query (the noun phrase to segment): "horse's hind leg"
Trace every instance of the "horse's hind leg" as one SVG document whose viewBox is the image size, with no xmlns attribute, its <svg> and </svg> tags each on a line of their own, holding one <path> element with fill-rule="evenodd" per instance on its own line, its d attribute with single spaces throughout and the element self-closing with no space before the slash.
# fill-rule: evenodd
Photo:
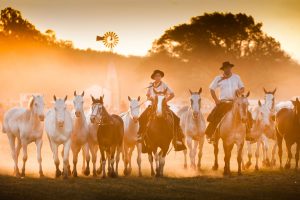
<svg viewBox="0 0 300 200">
<path fill-rule="evenodd" d="M 117 177 L 118 175 L 118 171 L 119 169 L 118 168 L 120 159 L 120 155 L 122 150 L 122 146 L 118 146 L 116 150 L 116 162 L 115 160 L 116 164 L 116 170 L 115 171 Z"/>
<path fill-rule="evenodd" d="M 244 143 L 242 143 L 242 144 L 238 146 L 238 153 L 237 157 L 238 167 L 238 175 L 239 175 L 243 174 L 241 172 L 242 156 Z"/>
<path fill-rule="evenodd" d="M 283 139 L 278 133 L 277 131 L 277 137 L 278 151 L 279 160 L 280 164 L 280 168 L 282 168 L 282 141 Z"/>
<path fill-rule="evenodd" d="M 18 154 L 16 153 L 15 140 L 15 136 L 14 136 L 9 133 L 7 133 L 7 135 L 8 137 L 11 150 L 11 155 L 14 161 L 15 166 L 14 167 L 14 173 L 16 177 L 19 177 L 20 175 L 18 165 Z"/>
<path fill-rule="evenodd" d="M 100 147 L 101 161 L 100 161 L 102 173 L 102 178 L 106 178 L 106 167 L 105 169 L 106 165 L 105 167 L 106 163 L 106 160 L 105 153 L 104 149 Z"/>
<path fill-rule="evenodd" d="M 218 145 L 219 139 L 216 138 L 214 145 L 214 166 L 211 168 L 214 170 L 218 170 L 218 155 L 219 149 Z"/>
<path fill-rule="evenodd" d="M 277 140 L 275 140 L 275 143 L 272 150 L 272 155 L 271 164 L 273 168 L 276 164 L 276 156 L 277 146 L 278 148 Z"/>
<path fill-rule="evenodd" d="M 137 145 L 137 161 L 139 173 L 140 178 L 142 176 L 141 165 L 141 160 L 142 148 L 141 143 L 137 143 L 136 147 Z"/>
<path fill-rule="evenodd" d="M 184 168 L 187 169 L 187 150 L 186 148 L 183 152 L 184 156 Z"/>
<path fill-rule="evenodd" d="M 295 170 L 298 170 L 299 156 L 300 148 L 300 144 L 298 141 L 297 144 L 295 158 Z"/>
<path fill-rule="evenodd" d="M 23 154 L 23 164 L 21 176 L 24 177 L 25 177 L 25 170 L 26 162 L 28 157 L 27 150 L 27 141 L 21 140 L 22 144 Z"/>
<path fill-rule="evenodd" d="M 40 177 L 44 177 L 43 171 L 42 168 L 42 163 L 41 150 L 43 142 L 43 140 L 41 139 L 39 139 L 35 141 L 37 149 L 37 158 L 39 165 L 39 173 Z"/>
<path fill-rule="evenodd" d="M 197 166 L 198 170 L 201 170 L 201 164 L 202 156 L 204 141 L 204 136 L 200 138 L 199 145 L 198 160 L 198 162 Z"/>
</svg>

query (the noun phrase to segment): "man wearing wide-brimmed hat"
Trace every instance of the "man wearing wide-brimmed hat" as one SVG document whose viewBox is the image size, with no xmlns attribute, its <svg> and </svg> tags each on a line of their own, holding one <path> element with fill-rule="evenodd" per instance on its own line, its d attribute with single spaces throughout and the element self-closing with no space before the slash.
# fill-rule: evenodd
<svg viewBox="0 0 300 200">
<path fill-rule="evenodd" d="M 214 141 L 214 135 L 216 128 L 222 119 L 229 110 L 231 110 L 233 104 L 233 100 L 235 96 L 235 92 L 238 91 L 243 94 L 244 90 L 244 85 L 240 78 L 237 74 L 232 73 L 232 68 L 235 66 L 228 61 L 224 62 L 220 68 L 224 72 L 220 75 L 216 76 L 212 82 L 209 87 L 211 95 L 216 105 L 210 114 L 207 119 L 209 123 L 205 133 L 210 144 Z M 219 88 L 220 90 L 220 95 L 218 98 L 215 91 Z"/>
<path fill-rule="evenodd" d="M 175 96 L 173 91 L 166 83 L 161 80 L 164 76 L 164 72 L 160 70 L 154 70 L 154 71 L 151 75 L 151 79 L 155 80 L 150 84 L 148 88 L 147 93 L 146 95 L 148 100 L 153 100 L 155 97 L 155 95 L 154 88 L 156 92 L 162 92 L 166 91 L 166 102 L 170 101 Z M 175 134 L 173 139 L 173 143 L 175 151 L 179 151 L 187 149 L 186 148 L 183 141 L 184 137 L 182 130 L 180 126 L 180 121 L 179 117 L 175 115 L 175 113 L 170 110 L 169 111 L 173 114 L 174 118 L 174 124 Z M 142 136 L 145 131 L 146 131 L 149 115 L 150 110 L 151 112 L 151 106 L 149 106 L 141 115 L 139 118 L 139 125 L 140 123 L 138 134 L 138 142 L 142 142 Z"/>
</svg>

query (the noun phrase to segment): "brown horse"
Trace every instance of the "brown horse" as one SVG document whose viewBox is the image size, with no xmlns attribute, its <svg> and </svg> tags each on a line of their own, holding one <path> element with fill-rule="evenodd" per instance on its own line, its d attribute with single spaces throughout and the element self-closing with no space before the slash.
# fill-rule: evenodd
<svg viewBox="0 0 300 200">
<path fill-rule="evenodd" d="M 155 175 L 153 167 L 153 155 L 155 156 L 156 168 L 156 176 L 158 177 L 163 176 L 163 172 L 165 163 L 165 158 L 168 152 L 170 144 L 173 138 L 174 130 L 174 121 L 172 112 L 169 109 L 165 99 L 166 91 L 162 92 L 157 92 L 155 89 L 154 92 L 156 95 L 152 103 L 152 108 L 147 129 L 145 133 L 145 137 L 144 138 L 148 153 L 149 159 L 151 166 L 151 176 Z M 160 152 L 158 154 L 158 148 L 160 148 Z"/>
<path fill-rule="evenodd" d="M 295 170 L 299 169 L 298 168 L 299 155 L 300 147 L 300 102 L 298 98 L 294 101 L 292 101 L 294 107 L 293 109 L 285 108 L 282 109 L 277 113 L 276 118 L 276 129 L 277 139 L 279 151 L 278 151 L 280 162 L 280 166 L 282 169 L 282 143 L 283 137 L 285 140 L 287 149 L 288 157 L 287 161 L 284 168 L 289 169 L 291 166 L 291 161 L 292 155 L 291 148 L 294 143 L 298 144 L 297 145 L 295 157 L 296 163 Z"/>
<path fill-rule="evenodd" d="M 106 160 L 108 161 L 108 174 L 110 177 L 114 177 L 118 176 L 118 165 L 120 158 L 120 154 L 122 150 L 123 137 L 124 133 L 124 126 L 122 118 L 119 116 L 114 114 L 110 115 L 105 108 L 103 104 L 104 104 L 103 100 L 104 96 L 101 96 L 99 100 L 92 97 L 92 113 L 90 119 L 92 123 L 97 123 L 98 125 L 97 138 L 101 155 L 101 163 L 102 177 L 105 178 L 106 176 L 105 168 Z M 116 166 L 114 170 L 114 164 L 116 160 Z"/>
</svg>

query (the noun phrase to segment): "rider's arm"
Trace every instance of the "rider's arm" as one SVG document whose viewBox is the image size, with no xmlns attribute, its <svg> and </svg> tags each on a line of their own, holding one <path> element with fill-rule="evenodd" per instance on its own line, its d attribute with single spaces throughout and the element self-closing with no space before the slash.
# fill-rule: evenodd
<svg viewBox="0 0 300 200">
<path fill-rule="evenodd" d="M 210 92 L 212 97 L 215 102 L 215 104 L 219 104 L 220 102 L 220 101 L 217 96 L 215 90 L 211 89 L 210 88 Z"/>
<path fill-rule="evenodd" d="M 175 96 L 175 94 L 174 93 L 170 93 L 166 99 L 167 102 L 174 98 Z"/>
</svg>

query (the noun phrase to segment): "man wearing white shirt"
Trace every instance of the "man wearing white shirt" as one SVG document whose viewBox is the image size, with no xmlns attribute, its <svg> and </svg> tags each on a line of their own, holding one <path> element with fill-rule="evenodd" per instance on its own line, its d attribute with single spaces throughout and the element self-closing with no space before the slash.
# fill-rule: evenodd
<svg viewBox="0 0 300 200">
<path fill-rule="evenodd" d="M 216 105 L 215 107 L 207 119 L 209 123 L 205 133 L 208 139 L 209 143 L 212 143 L 214 139 L 214 135 L 216 128 L 221 120 L 228 111 L 231 110 L 235 96 L 236 91 L 243 93 L 244 91 L 244 85 L 240 78 L 237 74 L 232 73 L 232 68 L 234 65 L 227 61 L 228 62 L 223 62 L 223 64 L 219 70 L 223 70 L 223 74 L 215 77 L 215 78 L 209 86 L 211 95 Z M 216 89 L 220 89 L 220 97 L 218 98 L 216 94 Z"/>
</svg>

